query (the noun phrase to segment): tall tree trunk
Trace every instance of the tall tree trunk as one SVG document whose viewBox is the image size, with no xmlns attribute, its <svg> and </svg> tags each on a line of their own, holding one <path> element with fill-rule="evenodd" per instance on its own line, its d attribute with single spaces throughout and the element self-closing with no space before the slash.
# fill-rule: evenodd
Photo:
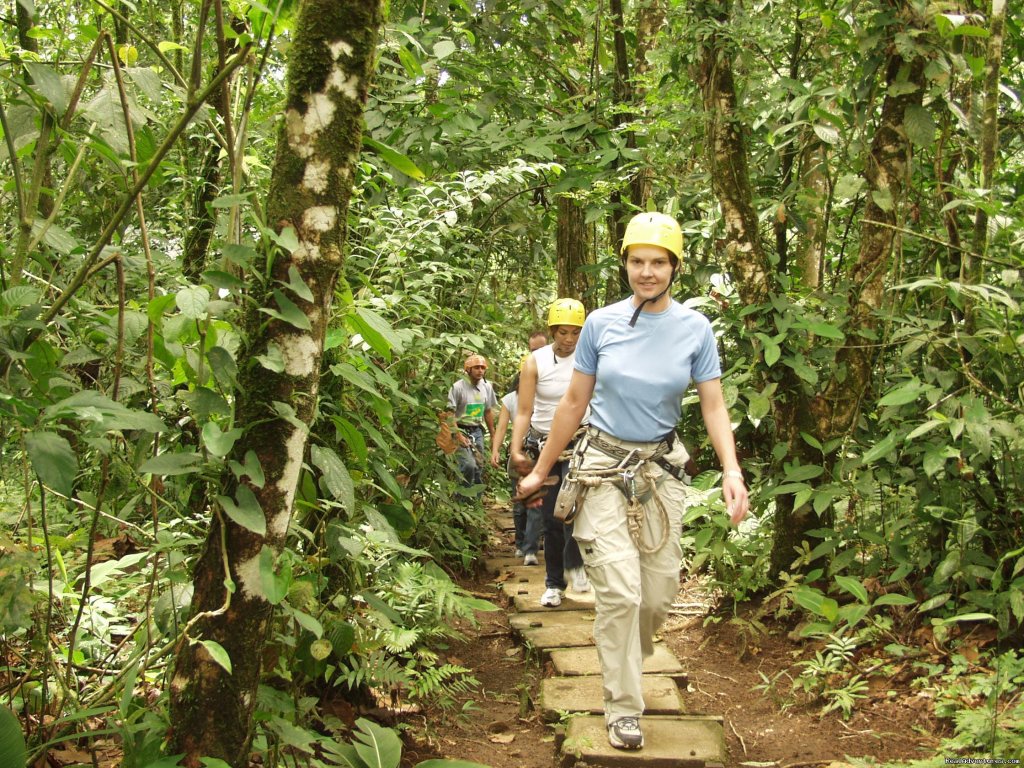
<svg viewBox="0 0 1024 768">
<path fill-rule="evenodd" d="M 268 220 L 278 232 L 293 227 L 298 245 L 290 252 L 275 247 L 268 255 L 269 274 L 256 276 L 250 285 L 256 300 L 247 315 L 248 339 L 241 354 L 236 424 L 245 430 L 230 456 L 244 467 L 251 451 L 262 469 L 222 476 L 222 490 L 228 498 L 214 516 L 204 550 L 194 574 L 193 619 L 177 657 L 171 688 L 171 752 L 185 753 L 184 766 L 198 768 L 202 757 L 218 757 L 233 766 L 247 766 L 263 645 L 270 631 L 273 607 L 267 598 L 263 575 L 283 549 L 317 395 L 323 343 L 335 282 L 341 267 L 353 170 L 360 151 L 362 118 L 382 15 L 380 0 L 305 0 L 299 8 L 288 72 L 288 99 L 279 135 L 267 206 Z M 230 674 L 217 661 L 220 646 L 230 660 Z M 257 358 L 278 360 L 266 368 Z M 269 322 L 261 307 L 275 311 Z M 256 509 L 259 517 L 239 513 Z"/>
<path fill-rule="evenodd" d="M 1001 63 L 1006 11 L 1006 0 L 992 0 L 989 21 L 989 37 L 987 46 L 979 152 L 980 169 L 979 188 L 989 190 L 988 197 L 992 197 L 992 190 L 998 145 L 998 107 Z M 979 257 L 983 258 L 988 248 L 988 214 L 984 206 L 978 206 L 975 216 L 972 249 L 974 255 L 968 254 L 962 263 L 961 281 L 976 283 L 981 279 L 983 265 Z M 966 313 L 969 331 L 973 331 L 974 321 L 972 305 L 968 305 Z"/>
<path fill-rule="evenodd" d="M 615 67 L 613 94 L 615 105 L 611 123 L 617 128 L 635 119 L 635 106 L 642 97 L 643 91 L 636 79 L 648 70 L 647 54 L 653 47 L 657 33 L 664 23 L 665 15 L 662 0 L 653 0 L 638 7 L 635 28 L 636 46 L 633 59 L 633 70 L 631 75 L 625 31 L 626 27 L 622 0 L 609 0 L 613 27 L 613 47 Z M 643 208 L 651 193 L 653 173 L 649 167 L 640 167 L 630 179 L 628 206 L 619 190 L 614 190 L 610 198 L 611 206 L 608 218 L 608 229 L 612 247 L 618 253 L 630 211 Z M 617 278 L 611 278 L 606 288 L 606 303 L 630 292 L 624 269 L 620 267 Z M 626 148 L 635 149 L 637 145 L 635 131 L 625 131 Z M 621 164 L 617 158 L 612 164 L 615 169 Z"/>
<path fill-rule="evenodd" d="M 895 223 L 905 195 L 905 177 L 911 149 L 902 125 L 908 107 L 922 104 L 924 62 L 920 57 L 904 61 L 896 46 L 891 46 L 885 72 L 888 91 L 864 166 L 869 198 L 861 225 L 860 251 L 851 276 L 852 281 L 845 332 L 850 343 L 839 350 L 835 364 L 819 393 L 810 396 L 787 365 L 772 405 L 778 441 L 787 446 L 786 459 L 820 464 L 821 454 L 810 448 L 800 433 L 814 435 L 820 443 L 849 432 L 855 424 L 863 398 L 870 387 L 875 348 L 861 340 L 875 330 L 894 240 Z M 708 123 L 707 134 L 713 187 L 721 206 L 726 230 L 726 266 L 736 281 L 742 302 L 747 305 L 764 304 L 776 287 L 759 239 L 758 223 L 747 170 L 747 151 L 736 109 L 736 95 L 731 64 L 733 54 L 722 35 L 709 35 L 699 53 L 699 79 Z M 776 497 L 775 528 L 771 564 L 773 574 L 790 567 L 794 549 L 821 521 L 808 503 L 797 507 L 793 495 L 781 494 Z M 699 7 L 720 28 L 727 26 L 729 0 L 711 0 Z M 892 5 L 904 23 L 888 29 L 894 36 L 917 22 L 910 4 L 899 2 Z"/>
<path fill-rule="evenodd" d="M 585 220 L 585 210 L 577 200 L 562 194 L 557 201 L 558 206 L 556 248 L 557 256 L 558 296 L 575 298 L 583 301 L 589 311 L 594 308 L 594 297 L 589 289 L 589 280 L 582 268 L 591 263 L 592 253 L 588 227 Z"/>
</svg>

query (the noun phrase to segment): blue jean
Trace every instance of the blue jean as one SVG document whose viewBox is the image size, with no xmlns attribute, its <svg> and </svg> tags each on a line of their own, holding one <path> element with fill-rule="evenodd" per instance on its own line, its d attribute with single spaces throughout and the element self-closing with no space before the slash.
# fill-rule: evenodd
<svg viewBox="0 0 1024 768">
<path fill-rule="evenodd" d="M 583 559 L 578 545 L 573 536 L 573 523 L 566 524 L 554 517 L 554 508 L 559 486 L 551 486 L 544 495 L 541 508 L 543 515 L 545 538 L 545 560 L 546 572 L 545 587 L 563 590 L 567 588 L 565 570 L 573 570 L 583 567 Z M 561 481 L 568 468 L 568 462 L 559 462 L 553 469 L 552 474 L 557 474 Z"/>
<path fill-rule="evenodd" d="M 470 446 L 460 446 L 456 454 L 458 469 L 464 480 L 464 486 L 469 487 L 483 483 L 482 469 L 480 462 L 484 454 L 483 427 L 469 428 L 464 427 L 460 430 L 470 441 Z M 477 495 L 482 495 L 482 490 Z"/>
<path fill-rule="evenodd" d="M 543 514 L 539 507 L 527 508 L 520 502 L 513 502 L 513 518 L 515 530 L 515 547 L 525 555 L 538 554 L 543 525 Z M 518 491 L 518 485 L 519 475 L 514 471 L 510 458 L 506 468 L 511 484 L 513 498 Z"/>
</svg>

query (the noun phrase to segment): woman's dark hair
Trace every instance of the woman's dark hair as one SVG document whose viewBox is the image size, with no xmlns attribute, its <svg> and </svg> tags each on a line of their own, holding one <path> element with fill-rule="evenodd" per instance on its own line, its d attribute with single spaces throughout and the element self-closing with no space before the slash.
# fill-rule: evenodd
<svg viewBox="0 0 1024 768">
<path fill-rule="evenodd" d="M 507 394 L 514 392 L 518 393 L 520 374 L 518 371 L 512 380 L 506 393 Z"/>
</svg>

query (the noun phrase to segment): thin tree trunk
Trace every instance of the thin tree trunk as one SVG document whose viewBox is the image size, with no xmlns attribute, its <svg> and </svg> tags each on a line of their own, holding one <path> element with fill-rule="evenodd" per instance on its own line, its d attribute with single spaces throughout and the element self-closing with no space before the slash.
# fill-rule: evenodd
<svg viewBox="0 0 1024 768">
<path fill-rule="evenodd" d="M 563 195 L 558 197 L 557 235 L 556 240 L 558 284 L 558 296 L 574 298 L 583 301 L 589 311 L 594 308 L 594 298 L 589 289 L 589 282 L 586 272 L 581 268 L 591 263 L 592 250 L 590 246 L 589 228 L 585 220 L 585 210 L 578 201 L 568 196 Z"/>
<path fill-rule="evenodd" d="M 198 768 L 202 757 L 216 757 L 234 766 L 247 766 L 263 646 L 271 630 L 273 609 L 264 586 L 264 574 L 283 549 L 317 395 L 323 342 L 336 279 L 341 267 L 353 170 L 361 145 L 362 117 L 382 14 L 380 0 L 306 0 L 300 7 L 290 55 L 287 103 L 281 126 L 267 205 L 268 220 L 277 231 L 293 227 L 298 245 L 290 252 L 274 246 L 269 274 L 256 276 L 250 285 L 257 299 L 247 316 L 248 343 L 241 354 L 236 424 L 245 430 L 230 457 L 243 464 L 249 451 L 258 459 L 262 473 L 224 474 L 221 488 L 239 507 L 259 503 L 262 521 L 239 523 L 222 508 L 214 514 L 205 548 L 194 572 L 193 619 L 177 657 L 171 688 L 171 752 L 185 754 L 184 766 Z M 219 647 L 225 650 L 232 666 L 230 674 L 215 660 Z M 264 306 L 290 319 L 268 318 L 258 309 Z M 263 367 L 257 358 L 278 359 L 277 366 Z"/>
</svg>

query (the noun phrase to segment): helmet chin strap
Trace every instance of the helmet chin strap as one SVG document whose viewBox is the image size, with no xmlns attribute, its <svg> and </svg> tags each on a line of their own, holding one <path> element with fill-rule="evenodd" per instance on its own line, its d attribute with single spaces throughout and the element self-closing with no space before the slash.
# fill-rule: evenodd
<svg viewBox="0 0 1024 768">
<path fill-rule="evenodd" d="M 673 267 L 669 282 L 665 289 L 654 297 L 643 300 L 634 312 L 629 323 L 629 327 L 635 327 L 638 318 L 643 309 L 647 304 L 656 302 L 668 293 L 671 288 L 678 267 Z"/>
</svg>

